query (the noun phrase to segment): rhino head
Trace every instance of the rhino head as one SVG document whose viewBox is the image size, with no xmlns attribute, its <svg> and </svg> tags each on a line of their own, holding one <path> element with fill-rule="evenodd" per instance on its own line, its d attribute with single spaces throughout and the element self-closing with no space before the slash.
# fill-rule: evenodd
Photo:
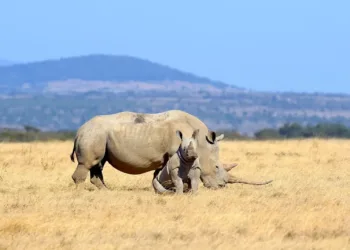
<svg viewBox="0 0 350 250">
<path fill-rule="evenodd" d="M 192 161 L 193 161 L 198 158 L 197 147 L 197 141 L 199 133 L 199 129 L 195 129 L 197 130 L 194 130 L 192 136 L 189 138 L 183 136 L 182 132 L 178 130 L 176 131 L 176 135 L 180 138 L 181 142 L 180 147 L 181 152 L 187 160 Z"/>
<path fill-rule="evenodd" d="M 210 131 L 205 137 L 200 140 L 201 144 L 199 145 L 200 149 L 199 148 L 200 154 L 199 161 L 202 168 L 201 174 L 200 178 L 206 188 L 216 189 L 223 185 L 224 181 L 222 180 L 223 176 L 218 175 L 218 171 L 217 167 L 221 166 L 219 158 L 219 143 L 224 137 L 224 135 L 216 136 L 216 133 L 214 131 Z"/>
<path fill-rule="evenodd" d="M 209 133 L 206 137 L 207 146 L 205 152 L 207 153 L 203 153 L 200 158 L 201 166 L 207 166 L 201 168 L 205 170 L 201 172 L 201 180 L 204 186 L 208 188 L 215 189 L 224 187 L 228 184 L 237 183 L 249 184 L 254 185 L 264 185 L 273 181 L 271 180 L 264 182 L 260 182 L 248 181 L 235 177 L 228 172 L 238 165 L 236 163 L 226 164 L 221 164 L 219 157 L 219 142 L 224 139 L 224 134 L 217 136 L 214 131 L 209 131 Z"/>
</svg>

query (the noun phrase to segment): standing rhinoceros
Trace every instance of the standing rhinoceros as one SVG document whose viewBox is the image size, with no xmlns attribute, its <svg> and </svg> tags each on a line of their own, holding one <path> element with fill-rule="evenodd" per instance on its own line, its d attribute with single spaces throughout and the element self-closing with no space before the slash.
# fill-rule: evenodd
<svg viewBox="0 0 350 250">
<path fill-rule="evenodd" d="M 115 114 L 96 116 L 89 120 L 78 129 L 74 142 L 74 145 L 70 160 L 74 161 L 74 153 L 76 153 L 78 165 L 72 177 L 77 185 L 85 180 L 90 170 L 90 181 L 99 188 L 105 188 L 102 172 L 103 166 L 107 160 L 115 168 L 125 173 L 132 174 L 141 174 L 149 171 L 161 169 L 172 155 L 175 153 L 181 141 L 175 135 L 176 130 L 181 130 L 184 136 L 189 137 L 195 129 L 199 129 L 197 149 L 200 161 L 201 169 L 201 179 L 205 187 L 210 188 L 217 188 L 231 182 L 227 172 L 235 165 L 221 165 L 219 158 L 219 151 L 218 142 L 223 139 L 224 135 L 217 136 L 214 131 L 210 131 L 204 123 L 196 117 L 188 113 L 178 110 L 169 110 L 171 111 L 153 114 L 143 114 L 131 112 L 123 112 Z"/>
</svg>

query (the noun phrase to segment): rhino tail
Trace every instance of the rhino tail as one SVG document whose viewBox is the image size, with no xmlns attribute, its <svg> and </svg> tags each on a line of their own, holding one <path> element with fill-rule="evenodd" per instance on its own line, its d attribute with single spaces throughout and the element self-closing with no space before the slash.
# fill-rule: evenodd
<svg viewBox="0 0 350 250">
<path fill-rule="evenodd" d="M 72 152 L 70 155 L 70 158 L 72 162 L 75 162 L 74 156 L 76 145 L 77 138 L 75 138 Z"/>
</svg>

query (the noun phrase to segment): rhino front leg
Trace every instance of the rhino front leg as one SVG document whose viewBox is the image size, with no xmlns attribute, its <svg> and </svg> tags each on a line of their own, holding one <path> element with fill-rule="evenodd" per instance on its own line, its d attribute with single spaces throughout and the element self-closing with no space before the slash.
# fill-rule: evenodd
<svg viewBox="0 0 350 250">
<path fill-rule="evenodd" d="M 176 190 L 176 194 L 183 194 L 183 182 L 182 178 L 179 177 L 179 168 L 176 168 L 171 170 L 171 178 L 173 183 L 174 183 Z"/>
<path fill-rule="evenodd" d="M 194 195 L 195 194 L 197 193 L 200 179 L 200 172 L 201 172 L 199 168 L 195 168 L 197 169 L 191 169 L 189 175 L 191 187 L 191 191 Z"/>
</svg>

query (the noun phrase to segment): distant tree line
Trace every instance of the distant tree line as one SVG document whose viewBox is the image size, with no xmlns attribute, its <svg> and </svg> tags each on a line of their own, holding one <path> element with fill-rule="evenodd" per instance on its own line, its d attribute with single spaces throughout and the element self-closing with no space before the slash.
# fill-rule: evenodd
<svg viewBox="0 0 350 250">
<path fill-rule="evenodd" d="M 217 131 L 217 134 L 224 133 L 227 140 L 269 140 L 284 139 L 307 138 L 311 138 L 315 137 L 320 138 L 350 138 L 350 128 L 340 123 L 321 123 L 314 125 L 308 125 L 304 126 L 297 123 L 285 123 L 284 125 L 276 129 L 272 128 L 267 128 L 256 131 L 253 137 L 243 135 L 236 131 Z M 25 125 L 22 130 L 6 128 L 0 129 L 0 142 L 21 142 L 44 141 L 60 140 L 62 141 L 74 139 L 76 131 L 42 131 L 34 126 Z"/>
<path fill-rule="evenodd" d="M 303 126 L 297 123 L 287 123 L 277 129 L 263 129 L 255 133 L 255 139 L 279 139 L 308 138 L 316 137 L 320 138 L 350 138 L 350 128 L 342 124 L 338 123 L 321 123 L 314 125 L 309 125 Z"/>
<path fill-rule="evenodd" d="M 47 141 L 58 140 L 62 141 L 69 140 L 73 140 L 75 135 L 75 131 L 42 131 L 39 129 L 35 127 L 31 126 L 24 126 L 23 130 L 7 128 L 4 128 L 0 130 L 0 142 L 24 142 L 43 141 Z"/>
<path fill-rule="evenodd" d="M 255 139 L 259 140 L 282 139 L 310 138 L 350 138 L 350 128 L 342 124 L 338 123 L 321 123 L 314 125 L 308 125 L 304 126 L 297 123 L 285 123 L 284 125 L 276 129 L 272 128 L 268 128 L 262 129 L 254 133 L 254 137 L 250 137 L 242 135 L 235 131 L 220 131 L 225 133 L 225 138 L 233 140 L 238 140 Z"/>
</svg>

